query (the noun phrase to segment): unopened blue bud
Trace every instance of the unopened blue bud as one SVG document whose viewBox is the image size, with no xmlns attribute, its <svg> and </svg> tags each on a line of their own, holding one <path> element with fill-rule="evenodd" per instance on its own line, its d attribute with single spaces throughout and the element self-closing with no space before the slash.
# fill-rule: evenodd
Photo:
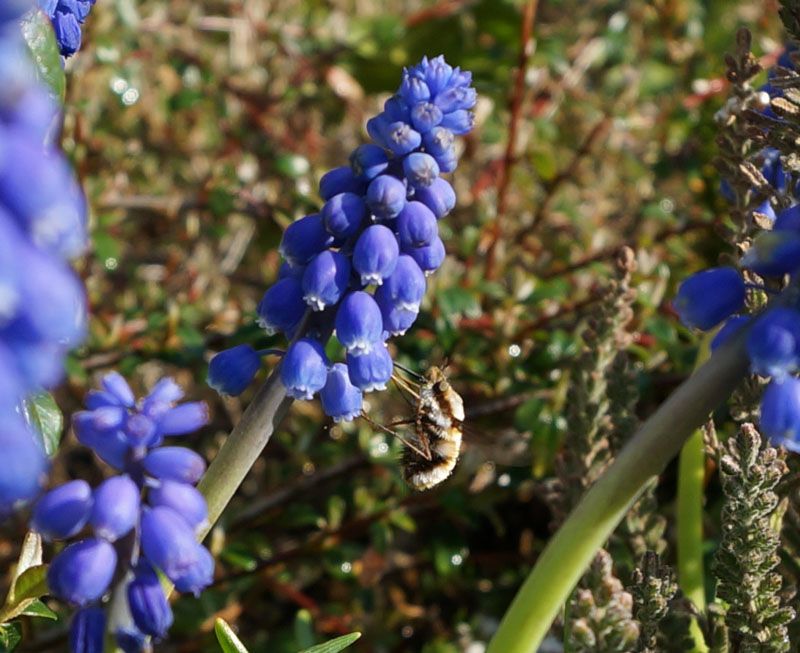
<svg viewBox="0 0 800 653">
<path fill-rule="evenodd" d="M 429 187 L 439 175 L 439 167 L 436 161 L 431 155 L 420 152 L 414 152 L 405 157 L 403 164 L 403 170 L 409 182 L 414 188 L 423 187 Z"/>
<path fill-rule="evenodd" d="M 198 544 L 195 553 L 196 556 L 193 562 L 180 577 L 174 580 L 176 588 L 181 592 L 188 592 L 197 596 L 213 581 L 213 577 L 215 564 L 214 559 L 208 550 L 203 546 Z"/>
<path fill-rule="evenodd" d="M 430 245 L 438 235 L 438 226 L 436 217 L 426 205 L 417 201 L 412 201 L 407 203 L 397 220 L 397 227 L 400 243 L 404 251 Z"/>
<path fill-rule="evenodd" d="M 169 480 L 163 480 L 149 490 L 148 497 L 148 502 L 152 507 L 161 506 L 168 507 L 179 513 L 191 528 L 196 532 L 207 525 L 208 511 L 205 497 L 192 485 Z"/>
<path fill-rule="evenodd" d="M 298 280 L 301 280 L 306 266 L 294 266 L 287 261 L 283 261 L 279 268 L 278 275 L 278 279 L 290 278 L 294 278 Z"/>
<path fill-rule="evenodd" d="M 387 348 L 381 344 L 371 348 L 368 353 L 356 355 L 348 353 L 346 359 L 350 381 L 364 392 L 379 391 L 385 390 L 393 372 L 393 363 Z"/>
<path fill-rule="evenodd" d="M 122 375 L 117 372 L 113 371 L 104 375 L 101 380 L 101 385 L 105 391 L 117 399 L 118 405 L 132 408 L 135 404 L 135 397 L 129 385 Z"/>
<path fill-rule="evenodd" d="M 323 388 L 327 379 L 328 362 L 322 347 L 317 341 L 307 338 L 303 338 L 291 344 L 283 358 L 280 367 L 280 377 L 288 395 L 296 399 L 311 400 L 314 394 Z"/>
<path fill-rule="evenodd" d="M 800 361 L 800 311 L 788 308 L 779 307 L 768 310 L 758 318 L 747 336 L 747 349 L 753 372 L 765 376 L 782 377 L 791 372 L 796 370 Z"/>
<path fill-rule="evenodd" d="M 454 171 L 457 165 L 457 157 L 455 147 L 455 136 L 450 130 L 443 127 L 436 127 L 423 136 L 423 142 L 425 149 L 436 161 L 439 166 L 441 172 L 450 172 Z"/>
<path fill-rule="evenodd" d="M 114 634 L 115 641 L 118 647 L 125 653 L 142 653 L 148 651 L 148 637 L 132 625 L 124 628 L 117 628 Z"/>
<path fill-rule="evenodd" d="M 320 393 L 323 408 L 326 414 L 336 422 L 349 421 L 357 418 L 361 413 L 363 398 L 362 391 L 351 383 L 346 365 L 342 363 L 335 363 L 329 371 L 326 384 Z"/>
<path fill-rule="evenodd" d="M 300 323 L 307 309 L 307 305 L 303 299 L 303 290 L 301 281 L 292 277 L 287 277 L 279 280 L 266 291 L 257 308 L 259 325 L 270 334 L 280 331 L 288 335 L 292 333 Z"/>
<path fill-rule="evenodd" d="M 320 195 L 324 200 L 328 200 L 334 196 L 341 193 L 349 193 L 362 194 L 365 189 L 365 185 L 363 181 L 358 179 L 351 166 L 343 166 L 332 169 L 321 178 L 319 188 Z"/>
<path fill-rule="evenodd" d="M 94 504 L 92 508 L 90 522 L 96 535 L 113 542 L 130 532 L 136 525 L 139 517 L 140 499 L 140 490 L 136 483 L 126 475 L 122 475 L 109 478 L 99 485 L 94 491 Z"/>
<path fill-rule="evenodd" d="M 81 43 L 81 28 L 77 17 L 73 14 L 56 11 L 52 21 L 56 38 L 58 42 L 61 54 L 66 57 L 72 55 L 80 49 Z"/>
<path fill-rule="evenodd" d="M 100 598 L 105 594 L 114 575 L 117 563 L 117 555 L 113 545 L 102 539 L 90 538 L 69 545 L 53 558 L 47 573 L 48 585 L 55 596 L 76 606 L 83 606 Z"/>
<path fill-rule="evenodd" d="M 369 119 L 366 124 L 367 133 L 368 133 L 371 139 L 381 146 L 388 147 L 387 136 L 387 130 L 390 122 L 384 114 L 380 114 Z"/>
<path fill-rule="evenodd" d="M 441 122 L 440 126 L 448 129 L 457 135 L 463 135 L 468 133 L 474 128 L 474 116 L 471 112 L 464 110 L 459 110 L 449 113 L 445 113 Z"/>
<path fill-rule="evenodd" d="M 369 227 L 360 235 L 355 245 L 353 253 L 353 266 L 360 277 L 361 283 L 365 285 L 376 284 L 380 285 L 384 279 L 391 275 L 395 268 L 399 254 L 399 248 L 396 237 L 389 228 L 383 225 L 377 224 Z"/>
<path fill-rule="evenodd" d="M 745 287 L 743 279 L 737 270 L 731 267 L 710 268 L 694 274 L 682 281 L 672 305 L 685 326 L 707 330 L 712 328 L 740 309 L 745 303 Z"/>
<path fill-rule="evenodd" d="M 433 212 L 437 219 L 443 218 L 454 208 L 456 201 L 456 197 L 455 192 L 450 184 L 439 176 L 429 187 L 420 187 L 415 190 L 414 199 L 423 203 Z"/>
<path fill-rule="evenodd" d="M 774 221 L 776 218 L 776 214 L 772 205 L 769 200 L 766 200 L 753 210 L 758 213 L 764 216 L 770 221 Z"/>
<path fill-rule="evenodd" d="M 71 653 L 104 653 L 104 643 L 106 619 L 104 609 L 97 607 L 87 607 L 76 612 L 72 619 L 69 634 L 69 647 Z"/>
<path fill-rule="evenodd" d="M 182 389 L 171 377 L 164 377 L 157 382 L 150 392 L 144 399 L 142 403 L 142 412 L 152 418 L 156 418 L 168 409 L 174 403 L 180 400 L 185 395 Z"/>
<path fill-rule="evenodd" d="M 5 512 L 15 506 L 18 502 L 30 500 L 39 492 L 48 467 L 47 458 L 20 417 L 12 412 L 0 411 L 0 448 L 8 458 L 0 468 L 0 511 Z"/>
<path fill-rule="evenodd" d="M 166 634 L 173 622 L 173 614 L 158 577 L 149 564 L 143 562 L 137 569 L 134 577 L 129 584 L 127 590 L 128 605 L 135 625 L 143 633 L 156 638 L 163 638 Z"/>
<path fill-rule="evenodd" d="M 261 366 L 261 359 L 258 353 L 248 344 L 242 344 L 216 354 L 210 361 L 209 366 L 207 380 L 208 385 L 221 394 L 231 396 L 238 396 L 249 386 Z"/>
<path fill-rule="evenodd" d="M 477 94 L 474 88 L 459 86 L 449 88 L 436 96 L 434 102 L 441 110 L 445 114 L 449 114 L 456 111 L 472 109 L 477 101 Z"/>
<path fill-rule="evenodd" d="M 437 236 L 430 245 L 422 247 L 405 249 L 404 253 L 409 254 L 415 261 L 426 276 L 430 275 L 440 267 L 444 260 L 446 255 L 444 244 L 441 239 Z"/>
<path fill-rule="evenodd" d="M 777 215 L 773 228 L 774 231 L 785 231 L 800 232 L 800 204 L 796 204 L 783 210 Z"/>
<path fill-rule="evenodd" d="M 115 425 L 107 426 L 99 418 L 103 412 L 113 416 L 119 409 L 113 408 L 100 408 L 95 410 L 78 412 L 73 417 L 73 425 L 78 441 L 85 446 L 89 447 L 106 463 L 117 469 L 123 469 L 126 463 L 128 453 L 130 449 L 130 443 L 122 430 Z"/>
<path fill-rule="evenodd" d="M 82 480 L 73 480 L 51 490 L 39 499 L 34 508 L 31 521 L 31 528 L 42 535 L 43 539 L 50 540 L 66 539 L 75 535 L 81 530 L 88 520 L 92 510 L 92 491 L 88 483 Z"/>
<path fill-rule="evenodd" d="M 428 102 L 419 102 L 411 109 L 411 122 L 414 128 L 423 135 L 423 143 L 426 137 L 429 132 L 440 124 L 443 118 L 443 113 L 435 104 Z"/>
<path fill-rule="evenodd" d="M 138 448 L 150 446 L 157 437 L 157 430 L 156 423 L 151 419 L 145 415 L 137 412 L 129 415 L 126 420 L 124 428 L 124 432 L 128 440 L 132 446 Z"/>
<path fill-rule="evenodd" d="M 351 193 L 341 193 L 330 198 L 323 207 L 322 212 L 324 224 L 327 231 L 337 239 L 344 239 L 348 238 L 356 233 L 367 215 L 367 207 L 362 198 L 358 195 Z"/>
<path fill-rule="evenodd" d="M 202 476 L 206 467 L 205 462 L 199 454 L 185 447 L 169 446 L 155 449 L 149 452 L 144 459 L 143 464 L 146 472 L 158 479 L 179 481 L 185 483 L 196 484 Z"/>
<path fill-rule="evenodd" d="M 379 220 L 386 220 L 396 217 L 404 207 L 407 193 L 405 184 L 397 178 L 387 175 L 380 175 L 371 182 L 367 190 L 366 200 L 370 209 Z"/>
<path fill-rule="evenodd" d="M 164 436 L 183 435 L 194 432 L 208 423 L 209 419 L 208 407 L 205 402 L 188 402 L 170 408 L 158 417 L 158 429 L 159 437 L 157 445 Z"/>
<path fill-rule="evenodd" d="M 446 88 L 453 74 L 453 69 L 441 56 L 429 60 L 425 57 L 422 62 L 414 68 L 414 72 L 424 79 L 432 94 L 436 95 L 441 91 Z"/>
<path fill-rule="evenodd" d="M 800 452 L 800 387 L 800 380 L 791 376 L 771 381 L 763 395 L 760 410 L 760 429 L 770 440 L 773 446 L 782 446 L 791 451 Z"/>
<path fill-rule="evenodd" d="M 144 510 L 141 520 L 141 547 L 146 558 L 153 566 L 159 569 L 182 591 L 186 591 L 185 579 L 190 575 L 194 575 L 198 565 L 203 563 L 202 547 L 196 542 L 194 533 L 178 512 L 166 507 L 160 506 Z M 191 591 L 198 589 L 194 582 Z"/>
<path fill-rule="evenodd" d="M 350 156 L 350 163 L 355 175 L 362 180 L 369 181 L 385 171 L 389 164 L 388 156 L 383 148 L 374 144 L 362 144 L 356 148 Z"/>
<path fill-rule="evenodd" d="M 283 235 L 279 250 L 280 254 L 293 265 L 305 265 L 317 254 L 333 244 L 333 237 L 326 231 L 321 214 L 317 213 L 299 219 L 288 226 Z"/>
<path fill-rule="evenodd" d="M 399 94 L 397 94 L 387 99 L 384 105 L 384 111 L 382 115 L 386 119 L 388 123 L 399 122 L 408 122 L 410 118 L 410 105 L 405 102 Z"/>
<path fill-rule="evenodd" d="M 307 266 L 302 280 L 303 296 L 304 301 L 315 311 L 321 311 L 328 307 L 337 304 L 348 288 L 351 270 L 350 259 L 342 253 L 326 250 L 317 255 Z"/>
<path fill-rule="evenodd" d="M 380 304 L 413 312 L 417 312 L 426 290 L 426 281 L 424 273 L 414 259 L 406 254 L 401 254 L 398 258 L 397 265 L 392 275 L 376 290 L 375 299 Z"/>
<path fill-rule="evenodd" d="M 418 309 L 412 309 L 401 307 L 389 300 L 383 295 L 376 294 L 376 301 L 381 311 L 382 320 L 385 337 L 404 335 L 407 330 L 412 326 L 418 316 Z"/>
<path fill-rule="evenodd" d="M 781 276 L 785 274 L 790 274 L 800 269 L 800 233 L 785 231 L 766 231 L 757 235 L 750 248 L 746 251 L 741 260 L 743 266 L 763 276 Z"/>
<path fill-rule="evenodd" d="M 87 0 L 59 0 L 58 5 L 59 10 L 75 15 L 79 22 L 83 23 L 90 11 L 92 4 Z"/>
<path fill-rule="evenodd" d="M 421 146 L 421 134 L 412 128 L 410 124 L 402 121 L 398 121 L 387 124 L 384 132 L 385 142 L 386 146 L 396 155 L 405 155 Z M 445 115 L 443 122 L 448 118 Z M 454 133 L 459 133 L 454 129 Z"/>
<path fill-rule="evenodd" d="M 362 291 L 356 291 L 347 295 L 338 308 L 335 321 L 336 333 L 338 339 L 348 352 L 352 354 L 366 354 L 376 347 L 381 348 L 383 327 L 380 310 L 372 296 Z"/>
<path fill-rule="evenodd" d="M 431 96 L 431 92 L 424 80 L 414 75 L 405 74 L 402 80 L 399 93 L 405 103 L 410 106 L 414 106 L 415 104 L 429 100 Z"/>
</svg>

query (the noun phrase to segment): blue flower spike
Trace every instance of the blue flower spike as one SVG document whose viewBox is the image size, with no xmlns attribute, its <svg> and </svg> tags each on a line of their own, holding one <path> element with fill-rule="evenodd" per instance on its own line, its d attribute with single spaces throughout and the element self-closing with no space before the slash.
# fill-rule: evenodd
<svg viewBox="0 0 800 653">
<path fill-rule="evenodd" d="M 417 319 L 426 288 L 426 278 L 442 265 L 446 254 L 437 223 L 455 209 L 456 192 L 444 175 L 455 171 L 458 161 L 458 136 L 471 131 L 474 121 L 471 111 L 478 100 L 470 74 L 452 66 L 440 57 L 428 58 L 404 70 L 397 92 L 384 102 L 383 111 L 368 120 L 365 128 L 372 141 L 355 147 L 347 164 L 324 173 L 318 186 L 322 209 L 289 224 L 279 247 L 284 259 L 275 284 L 267 291 L 258 308 L 258 322 L 269 334 L 282 333 L 291 343 L 281 361 L 279 375 L 289 397 L 310 400 L 319 392 L 324 412 L 336 421 L 347 421 L 360 415 L 363 393 L 385 389 L 394 368 L 386 339 L 404 334 Z M 258 368 L 252 350 L 233 349 L 216 355 L 209 368 L 209 384 L 223 394 L 236 394 L 248 386 Z M 345 350 L 345 362 L 328 361 L 325 352 L 328 337 L 332 332 Z M 304 333 L 297 333 L 306 313 L 309 327 Z"/>
<path fill-rule="evenodd" d="M 673 302 L 673 306 L 685 326 L 707 330 L 712 328 L 743 307 L 745 298 L 745 285 L 740 273 L 732 267 L 719 267 L 698 272 L 683 281 Z"/>
</svg>

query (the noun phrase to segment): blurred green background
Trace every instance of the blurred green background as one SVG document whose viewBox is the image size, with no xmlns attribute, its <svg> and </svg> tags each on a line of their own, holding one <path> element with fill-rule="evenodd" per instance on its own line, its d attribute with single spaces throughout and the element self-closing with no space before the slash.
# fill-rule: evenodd
<svg viewBox="0 0 800 653">
<path fill-rule="evenodd" d="M 163 373 L 176 376 L 191 398 L 209 401 L 213 422 L 190 442 L 210 460 L 252 396 L 223 401 L 204 385 L 207 362 L 212 353 L 241 342 L 281 347 L 254 325 L 255 305 L 277 274 L 280 233 L 291 220 L 318 209 L 317 180 L 366 138 L 364 125 L 398 84 L 402 68 L 427 55 L 445 54 L 449 62 L 473 71 L 478 92 L 477 128 L 466 140 L 454 183 L 460 203 L 442 225 L 449 258 L 431 282 L 419 322 L 397 345 L 397 359 L 417 371 L 449 359 L 449 374 L 471 410 L 468 428 L 476 433 L 452 479 L 433 491 L 415 495 L 404 486 L 398 468 L 399 444 L 362 422 L 334 428 L 314 402 L 296 405 L 209 539 L 218 561 L 215 585 L 198 599 L 182 597 L 175 602 L 176 625 L 158 651 L 214 651 L 213 617 L 230 621 L 251 651 L 290 652 L 355 629 L 364 633 L 356 652 L 479 653 L 544 544 L 550 518 L 537 483 L 547 477 L 564 428 L 563 410 L 569 399 L 569 364 L 619 246 L 629 243 L 638 254 L 635 355 L 640 373 L 640 414 L 647 415 L 691 369 L 697 343 L 675 320 L 668 303 L 677 280 L 715 260 L 721 245 L 713 226 L 726 209 L 717 191 L 713 115 L 725 99 L 722 58 L 740 24 L 754 29 L 756 53 L 772 57 L 782 48 L 776 1 L 768 0 L 540 1 L 535 21 L 535 45 L 516 90 L 526 2 L 505 0 L 327 0 L 100 0 L 87 23 L 82 51 L 70 61 L 64 146 L 76 165 L 92 205 L 93 250 L 78 264 L 89 290 L 92 311 L 91 338 L 70 360 L 69 381 L 56 398 L 71 413 L 101 372 L 116 367 L 142 392 Z M 101 479 L 103 471 L 70 434 L 56 462 L 55 478 Z M 28 624 L 23 650 L 65 650 L 65 622 Z M 369 397 L 372 418 L 386 423 L 408 411 L 396 390 Z M 22 521 L 5 529 L 0 554 L 9 566 L 24 527 Z M 674 497 L 674 471 L 667 470 L 658 494 L 667 515 Z M 509 164 L 510 106 L 517 101 L 517 126 Z M 497 224 L 500 232 L 491 262 L 483 249 Z"/>
</svg>

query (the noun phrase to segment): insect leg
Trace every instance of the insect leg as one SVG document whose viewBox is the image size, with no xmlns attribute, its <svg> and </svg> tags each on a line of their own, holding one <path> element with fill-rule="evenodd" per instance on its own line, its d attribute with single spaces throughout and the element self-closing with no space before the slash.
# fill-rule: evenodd
<svg viewBox="0 0 800 653">
<path fill-rule="evenodd" d="M 375 428 L 391 435 L 395 437 L 399 440 L 406 446 L 427 460 L 431 460 L 430 448 L 426 446 L 427 454 L 395 431 L 387 427 L 372 420 L 367 414 L 362 411 L 361 417 Z"/>
</svg>

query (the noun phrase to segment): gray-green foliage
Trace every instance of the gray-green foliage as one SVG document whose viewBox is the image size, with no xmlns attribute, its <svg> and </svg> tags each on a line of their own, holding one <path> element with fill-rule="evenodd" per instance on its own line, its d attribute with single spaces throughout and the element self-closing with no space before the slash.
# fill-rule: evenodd
<svg viewBox="0 0 800 653">
<path fill-rule="evenodd" d="M 787 471 L 783 453 L 763 443 L 758 431 L 750 424 L 743 424 L 737 435 L 726 444 L 719 460 L 720 473 L 725 500 L 722 516 L 722 539 L 715 557 L 714 572 L 718 579 L 717 596 L 725 608 L 725 620 L 733 650 L 744 652 L 781 652 L 791 650 L 786 626 L 794 619 L 795 610 L 783 604 L 781 593 L 783 581 L 777 570 L 779 562 L 780 530 L 779 497 L 775 490 Z"/>
<path fill-rule="evenodd" d="M 659 642 L 660 624 L 668 614 L 670 603 L 677 593 L 678 588 L 674 573 L 671 568 L 662 563 L 658 555 L 653 552 L 647 552 L 642 558 L 640 565 L 633 574 L 631 591 L 635 602 L 634 614 L 640 624 L 641 633 L 637 650 L 643 653 L 655 653 L 658 649 Z"/>
</svg>

